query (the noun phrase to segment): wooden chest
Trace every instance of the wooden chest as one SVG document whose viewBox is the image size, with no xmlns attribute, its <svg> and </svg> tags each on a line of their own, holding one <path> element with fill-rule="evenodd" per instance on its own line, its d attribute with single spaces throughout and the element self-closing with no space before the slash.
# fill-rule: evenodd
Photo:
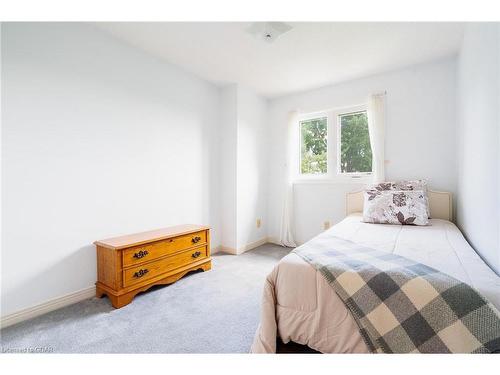
<svg viewBox="0 0 500 375">
<path fill-rule="evenodd" d="M 136 294 L 146 290 L 154 285 L 173 283 L 189 272 L 195 270 L 207 270 L 211 269 L 210 244 L 210 236 L 209 227 L 196 225 L 182 225 L 162 229 L 107 239 L 95 242 L 97 250 L 97 268 L 98 280 L 96 284 L 96 297 L 108 296 L 114 308 L 120 308 L 130 303 Z"/>
</svg>

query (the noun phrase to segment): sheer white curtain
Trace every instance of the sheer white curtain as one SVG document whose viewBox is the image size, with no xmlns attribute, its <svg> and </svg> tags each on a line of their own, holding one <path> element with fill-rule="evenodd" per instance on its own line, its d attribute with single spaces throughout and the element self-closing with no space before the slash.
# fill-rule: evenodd
<svg viewBox="0 0 500 375">
<path fill-rule="evenodd" d="M 383 94 L 379 94 L 371 95 L 368 101 L 368 122 L 370 142 L 373 158 L 372 167 L 374 184 L 385 180 L 385 168 L 384 164 L 385 156 L 385 148 L 384 144 L 385 138 L 385 100 L 386 96 L 384 92 Z"/>
<path fill-rule="evenodd" d="M 293 182 L 294 172 L 293 168 L 295 159 L 294 154 L 296 150 L 295 145 L 295 134 L 299 132 L 297 128 L 298 120 L 298 110 L 290 111 L 286 131 L 286 140 L 285 153 L 286 157 L 285 168 L 285 183 L 283 186 L 283 206 L 281 222 L 280 237 L 280 244 L 287 247 L 296 247 L 293 235 Z"/>
</svg>

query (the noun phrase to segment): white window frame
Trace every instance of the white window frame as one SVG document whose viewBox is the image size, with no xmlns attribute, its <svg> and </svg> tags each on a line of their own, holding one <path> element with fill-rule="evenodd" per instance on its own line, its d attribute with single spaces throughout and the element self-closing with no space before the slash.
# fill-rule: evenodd
<svg viewBox="0 0 500 375">
<path fill-rule="evenodd" d="M 294 181 L 298 183 L 370 183 L 372 178 L 372 172 L 341 173 L 340 169 L 340 156 L 341 138 L 340 115 L 365 111 L 367 110 L 367 105 L 363 104 L 329 110 L 304 114 L 299 116 L 297 126 L 298 132 L 298 163 L 296 163 L 296 168 Z M 300 124 L 305 121 L 323 117 L 327 117 L 327 173 L 323 174 L 301 174 L 301 161 L 302 155 L 301 148 L 302 144 Z"/>
<path fill-rule="evenodd" d="M 363 112 L 367 112 L 367 105 L 358 105 L 360 106 L 350 107 L 347 111 L 346 109 L 336 112 L 336 123 L 337 133 L 336 137 L 337 147 L 337 161 L 336 165 L 337 173 L 340 176 L 355 178 L 357 179 L 365 177 L 367 178 L 371 176 L 373 172 L 341 172 L 341 122 L 340 118 L 344 115 L 354 114 Z M 373 169 L 373 163 L 372 164 L 372 171 Z M 373 162 L 373 156 L 371 161 Z"/>
</svg>

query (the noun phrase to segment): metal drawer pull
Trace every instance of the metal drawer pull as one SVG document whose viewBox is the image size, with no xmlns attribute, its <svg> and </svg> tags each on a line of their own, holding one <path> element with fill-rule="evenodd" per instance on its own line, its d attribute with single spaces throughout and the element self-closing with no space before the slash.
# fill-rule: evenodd
<svg viewBox="0 0 500 375">
<path fill-rule="evenodd" d="M 140 250 L 139 252 L 134 254 L 133 257 L 137 259 L 140 259 L 148 255 L 150 253 L 146 250 Z"/>
<path fill-rule="evenodd" d="M 201 254 L 201 252 L 197 251 L 196 252 L 192 254 L 192 258 L 196 258 L 200 256 Z"/>
<path fill-rule="evenodd" d="M 139 271 L 134 273 L 134 277 L 138 278 L 142 277 L 148 273 L 150 271 L 147 269 L 140 269 Z"/>
<path fill-rule="evenodd" d="M 200 241 L 201 239 L 201 237 L 197 236 L 193 238 L 192 239 L 192 243 L 196 243 Z"/>
</svg>

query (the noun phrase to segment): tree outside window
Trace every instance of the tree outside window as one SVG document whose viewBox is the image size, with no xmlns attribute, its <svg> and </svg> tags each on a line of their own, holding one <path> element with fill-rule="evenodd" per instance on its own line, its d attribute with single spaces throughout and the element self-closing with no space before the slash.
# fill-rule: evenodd
<svg viewBox="0 0 500 375">
<path fill-rule="evenodd" d="M 341 140 L 340 151 L 340 173 L 361 173 L 372 172 L 372 153 L 369 136 L 367 113 L 364 111 L 362 112 L 339 115 L 340 121 L 340 136 Z"/>
<path fill-rule="evenodd" d="M 300 122 L 301 140 L 301 174 L 327 174 L 327 131 L 327 118 L 325 117 L 307 120 Z"/>
</svg>

